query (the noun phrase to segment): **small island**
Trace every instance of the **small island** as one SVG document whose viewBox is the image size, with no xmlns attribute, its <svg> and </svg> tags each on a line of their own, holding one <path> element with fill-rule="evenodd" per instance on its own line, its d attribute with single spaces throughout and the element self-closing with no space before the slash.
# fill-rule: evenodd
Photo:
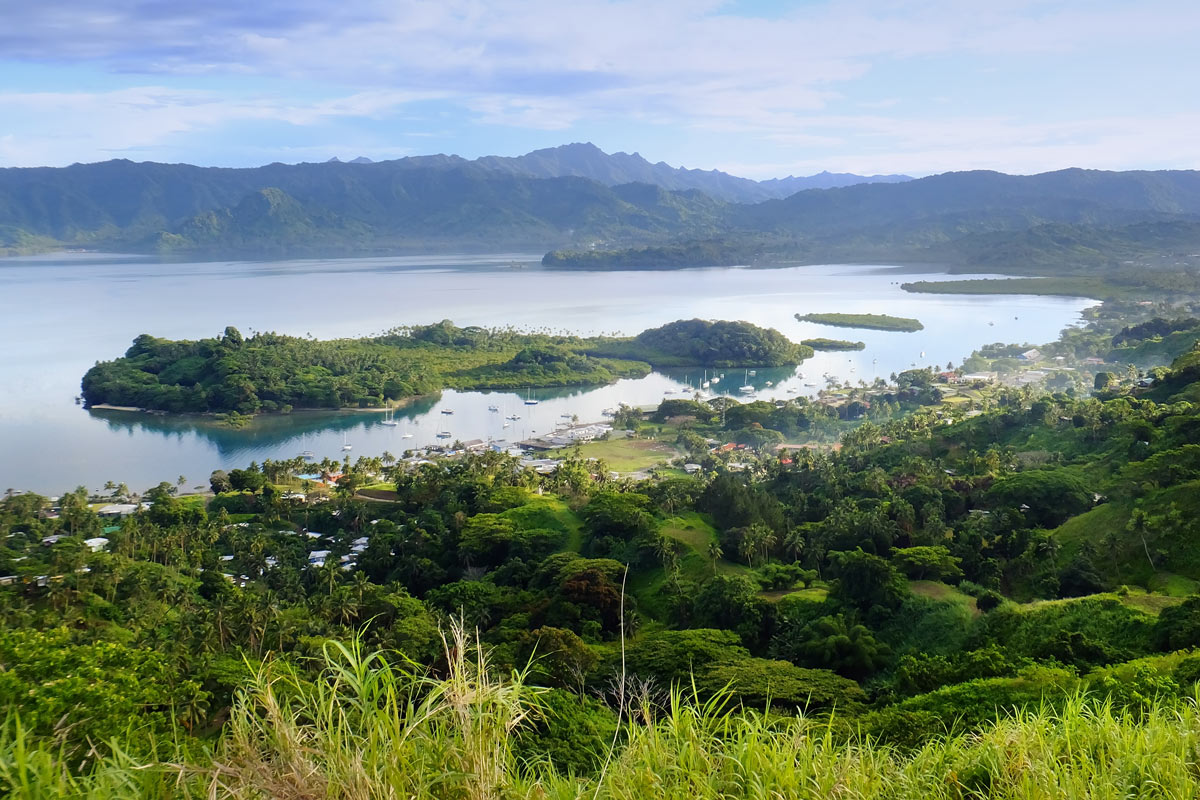
<svg viewBox="0 0 1200 800">
<path fill-rule="evenodd" d="M 795 318 L 799 321 L 816 323 L 836 327 L 854 328 L 900 332 L 914 332 L 924 329 L 923 325 L 918 319 L 898 317 L 882 314 L 811 313 L 803 315 L 796 313 Z"/>
<path fill-rule="evenodd" d="M 263 332 L 247 338 L 230 326 L 220 336 L 196 341 L 173 341 L 142 334 L 120 359 L 95 364 L 81 379 L 84 405 L 180 413 L 254 414 L 305 409 L 386 408 L 404 400 L 449 388 L 461 390 L 508 389 L 601 385 L 626 377 L 642 377 L 657 367 L 764 367 L 793 365 L 813 355 L 813 349 L 790 341 L 779 332 L 744 322 L 690 320 L 673 322 L 632 337 L 589 338 L 476 327 L 458 327 L 446 319 L 438 324 L 398 328 L 376 337 L 323 341 Z"/>
<path fill-rule="evenodd" d="M 801 340 L 801 344 L 811 348 L 815 351 L 859 351 L 865 349 L 865 343 L 861 341 L 852 341 L 819 337 Z"/>
</svg>

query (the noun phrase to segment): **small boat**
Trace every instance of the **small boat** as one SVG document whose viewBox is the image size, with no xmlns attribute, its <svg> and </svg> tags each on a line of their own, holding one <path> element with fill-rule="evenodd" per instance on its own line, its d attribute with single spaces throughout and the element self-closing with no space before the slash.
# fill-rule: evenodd
<svg viewBox="0 0 1200 800">
<path fill-rule="evenodd" d="M 401 439 L 409 439 L 413 438 L 414 434 L 410 433 L 407 432 L 402 435 Z"/>
<path fill-rule="evenodd" d="M 302 459 L 307 460 L 311 460 L 315 458 L 315 454 L 310 450 L 304 450 L 299 454 Z"/>
<path fill-rule="evenodd" d="M 568 413 L 563 413 L 565 414 L 560 414 L 560 418 L 564 419 L 568 419 L 568 420 L 573 418 L 573 415 Z"/>
<path fill-rule="evenodd" d="M 531 390 L 527 389 L 527 395 L 524 401 L 524 405 L 538 405 L 539 401 L 530 397 L 530 391 Z"/>
<path fill-rule="evenodd" d="M 489 405 L 488 407 L 488 411 L 491 412 L 499 412 L 499 407 L 495 405 Z"/>
<path fill-rule="evenodd" d="M 393 427 L 397 426 L 398 423 L 393 417 L 394 412 L 389 409 L 385 418 L 381 423 L 386 426 Z"/>
<path fill-rule="evenodd" d="M 442 439 L 446 439 L 451 438 L 452 434 L 448 431 L 439 431 L 436 435 L 437 438 Z"/>
<path fill-rule="evenodd" d="M 453 415 L 455 412 L 451 409 L 442 409 L 440 413 L 444 415 Z"/>
<path fill-rule="evenodd" d="M 521 419 L 520 415 L 513 414 L 506 417 L 506 419 L 510 421 L 516 421 Z"/>
<path fill-rule="evenodd" d="M 604 408 L 601 413 L 604 416 L 615 416 L 616 410 L 612 408 Z"/>
<path fill-rule="evenodd" d="M 756 370 L 749 370 L 748 373 L 749 376 L 756 376 Z"/>
<path fill-rule="evenodd" d="M 768 387 L 772 387 L 773 385 L 774 384 L 770 381 L 766 381 L 765 385 Z"/>
<path fill-rule="evenodd" d="M 502 427 L 506 429 L 510 427 L 511 423 L 510 423 L 506 421 L 506 422 L 503 423 Z"/>
<path fill-rule="evenodd" d="M 348 443 L 347 439 L 344 433 L 344 443 L 342 447 L 342 451 L 349 451 L 352 449 L 352 445 Z"/>
<path fill-rule="evenodd" d="M 747 381 L 747 383 L 739 388 L 739 392 L 744 395 L 753 394 L 756 390 L 754 386 L 748 384 L 748 376 L 752 373 L 748 371 L 744 374 L 747 376 L 743 379 Z"/>
</svg>

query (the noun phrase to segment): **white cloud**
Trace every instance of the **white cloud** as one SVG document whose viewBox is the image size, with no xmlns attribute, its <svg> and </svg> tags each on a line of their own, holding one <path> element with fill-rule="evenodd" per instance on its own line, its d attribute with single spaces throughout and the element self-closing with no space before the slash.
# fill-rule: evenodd
<svg viewBox="0 0 1200 800">
<path fill-rule="evenodd" d="M 632 122 L 722 139 L 738 136 L 778 151 L 805 149 L 839 170 L 896 159 L 911 166 L 880 166 L 924 172 L 1020 157 L 1008 167 L 1028 169 L 1060 157 L 1077 164 L 1094 155 L 1110 162 L 1125 158 L 1127 136 L 1116 131 L 1090 138 L 1039 118 L 1054 110 L 1032 107 L 1025 119 L 984 119 L 961 116 L 940 80 L 914 87 L 886 85 L 890 65 L 947 57 L 968 64 L 991 58 L 1014 64 L 1028 58 L 1111 52 L 1116 59 L 1130 46 L 1151 44 L 1190 53 L 1200 29 L 1200 5 L 1190 0 L 1145 0 L 1137 4 L 1108 0 L 852 0 L 798 4 L 769 20 L 736 15 L 720 0 L 345 0 L 333 4 L 320 0 L 210 0 L 202 5 L 141 0 L 58 0 L 6 7 L 0 60 L 95 64 L 117 72 L 149 74 L 162 86 L 48 96 L 14 93 L 0 101 L 67 121 L 65 139 L 33 141 L 22 135 L 10 147 L 60 162 L 69 145 L 87 153 L 118 146 L 154 146 L 177 134 L 247 120 L 280 120 L 302 127 L 325 120 L 379 117 L 415 99 L 448 99 L 477 123 L 534 131 L 561 131 Z M 281 93 L 233 98 L 167 88 L 176 79 L 238 75 L 292 85 L 300 97 L 313 85 L 342 87 L 331 101 L 297 101 Z M 1150 129 L 1153 152 L 1185 158 L 1194 150 L 1180 135 Z M 930 119 L 917 122 L 885 115 L 893 106 L 909 115 L 924 108 Z M 870 80 L 882 81 L 882 89 L 859 101 L 857 90 Z M 1053 135 L 1069 135 L 1083 143 L 1075 156 Z M 1080 77 L 1101 88 L 1105 75 Z M 847 117 L 847 108 L 874 112 Z M 784 164 L 777 152 L 763 157 Z M 13 149 L 0 148 L 9 163 Z M 56 107 L 38 112 L 38 102 Z"/>
<path fill-rule="evenodd" d="M 110 157 L 112 153 L 150 151 L 177 135 L 219 128 L 237 122 L 272 121 L 301 126 L 342 118 L 364 118 L 394 111 L 407 103 L 436 97 L 436 93 L 374 90 L 304 103 L 272 96 L 231 97 L 207 91 L 181 90 L 163 86 L 142 86 L 103 92 L 0 92 L 0 105 L 28 135 L 8 134 L 0 140 L 0 163 L 23 165 L 59 164 L 77 160 L 97 160 Z M 32 133 L 38 131 L 55 131 L 50 135 Z M 273 150 L 287 153 L 287 145 Z M 72 124 L 63 124 L 63 120 L 77 121 Z"/>
</svg>

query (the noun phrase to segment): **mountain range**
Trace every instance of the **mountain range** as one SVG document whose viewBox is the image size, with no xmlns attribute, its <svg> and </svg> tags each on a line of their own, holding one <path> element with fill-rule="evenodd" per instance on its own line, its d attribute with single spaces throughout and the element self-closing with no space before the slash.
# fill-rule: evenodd
<svg viewBox="0 0 1200 800">
<path fill-rule="evenodd" d="M 1024 176 L 982 171 L 949 173 L 918 179 L 828 175 L 757 182 L 714 171 L 678 169 L 623 153 L 609 155 L 590 144 L 572 144 L 511 158 L 493 156 L 472 160 L 436 154 L 374 163 L 368 159 L 230 169 L 119 160 L 57 168 L 0 169 L 0 253 L 65 245 L 194 257 L 332 255 L 442 250 L 571 249 L 588 252 L 646 248 L 668 260 L 706 252 L 729 258 L 936 260 L 969 256 L 986 262 L 993 250 L 1022 258 L 1032 248 L 1053 259 L 1054 226 L 1072 226 L 1073 252 L 1102 252 L 1131 236 L 1136 246 L 1169 240 L 1185 248 L 1200 217 L 1200 173 L 1194 171 L 1116 172 L 1074 169 Z M 852 185 L 800 189 L 784 197 L 763 197 L 814 181 L 833 183 L 854 180 Z M 1169 237 L 1145 234 L 1155 225 L 1176 224 Z"/>
</svg>

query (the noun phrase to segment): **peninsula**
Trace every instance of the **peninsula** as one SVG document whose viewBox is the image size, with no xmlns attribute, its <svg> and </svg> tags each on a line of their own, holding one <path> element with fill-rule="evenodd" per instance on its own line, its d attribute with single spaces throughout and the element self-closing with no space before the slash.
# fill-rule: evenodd
<svg viewBox="0 0 1200 800">
<path fill-rule="evenodd" d="M 193 341 L 174 341 L 140 334 L 122 357 L 94 365 L 82 378 L 82 396 L 87 407 L 115 406 L 180 413 L 229 413 L 288 412 L 295 408 L 384 408 L 394 402 L 451 388 L 465 390 L 602 385 L 624 377 L 642 377 L 655 367 L 768 367 L 795 364 L 813 355 L 813 349 L 790 341 L 779 332 L 743 322 L 692 320 L 674 322 L 631 337 L 590 338 L 477 327 L 459 327 L 447 320 L 431 325 L 402 327 L 372 338 L 317 340 L 263 332 L 247 338 L 230 326 L 218 337 Z"/>
</svg>

